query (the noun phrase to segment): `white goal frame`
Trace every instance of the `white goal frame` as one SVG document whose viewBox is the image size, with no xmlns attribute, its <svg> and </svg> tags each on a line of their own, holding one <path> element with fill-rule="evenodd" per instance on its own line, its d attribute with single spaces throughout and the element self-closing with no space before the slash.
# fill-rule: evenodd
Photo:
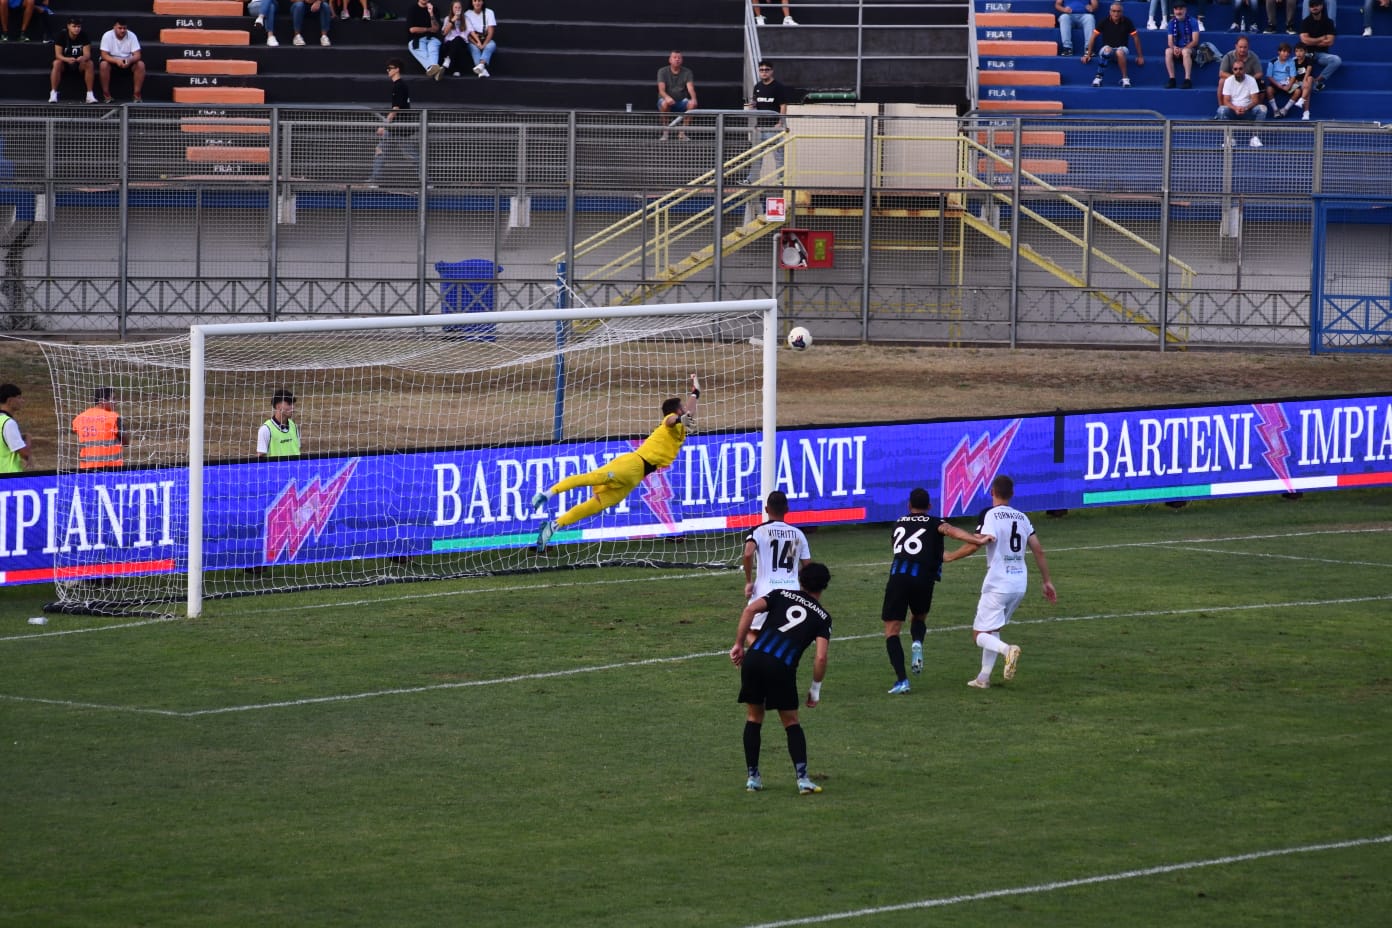
<svg viewBox="0 0 1392 928">
<path fill-rule="evenodd" d="M 415 329 L 424 331 L 465 326 L 484 326 L 494 323 L 529 323 L 568 322 L 639 317 L 684 316 L 739 313 L 762 316 L 762 372 L 761 405 L 760 504 L 775 487 L 778 320 L 777 299 L 561 309 L 538 309 L 415 316 L 294 320 L 271 322 L 195 325 L 190 327 L 190 363 L 187 542 L 187 617 L 201 616 L 204 593 L 204 445 L 207 341 L 225 336 Z"/>
</svg>

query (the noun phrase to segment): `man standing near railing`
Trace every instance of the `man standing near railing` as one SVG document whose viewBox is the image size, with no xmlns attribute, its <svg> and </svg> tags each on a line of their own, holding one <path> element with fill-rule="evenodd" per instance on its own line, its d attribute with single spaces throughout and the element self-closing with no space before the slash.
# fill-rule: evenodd
<svg viewBox="0 0 1392 928">
<path fill-rule="evenodd" d="M 758 80 L 753 89 L 751 99 L 744 108 L 774 113 L 776 117 L 758 117 L 758 144 L 767 141 L 784 131 L 785 126 L 783 118 L 786 113 L 788 95 L 786 87 L 774 77 L 774 67 L 769 61 L 760 61 L 758 65 Z M 775 166 L 775 180 L 781 180 L 784 161 L 783 145 L 779 145 L 772 150 Z M 746 184 L 753 184 L 758 176 L 758 169 L 764 159 L 761 155 L 750 162 Z"/>
</svg>

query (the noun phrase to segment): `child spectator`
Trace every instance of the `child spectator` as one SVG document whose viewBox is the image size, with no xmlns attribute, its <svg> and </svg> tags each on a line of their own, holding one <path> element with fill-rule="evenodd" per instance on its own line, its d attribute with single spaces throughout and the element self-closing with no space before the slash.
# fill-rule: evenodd
<svg viewBox="0 0 1392 928">
<path fill-rule="evenodd" d="M 1272 108 L 1272 118 L 1277 119 L 1284 117 L 1292 107 L 1303 107 L 1301 86 L 1296 77 L 1296 66 L 1291 45 L 1283 41 L 1278 46 L 1277 57 L 1270 62 L 1267 75 L 1270 88 Z M 1285 102 L 1281 103 L 1281 96 L 1285 96 Z"/>
</svg>

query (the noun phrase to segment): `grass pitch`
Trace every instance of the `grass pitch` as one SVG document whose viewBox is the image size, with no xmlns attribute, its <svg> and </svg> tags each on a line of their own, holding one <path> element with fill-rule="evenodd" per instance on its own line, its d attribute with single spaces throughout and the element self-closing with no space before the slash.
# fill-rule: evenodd
<svg viewBox="0 0 1392 928">
<path fill-rule="evenodd" d="M 892 697 L 878 611 L 889 549 L 885 526 L 816 531 L 810 542 L 834 574 L 825 598 L 836 632 L 822 706 L 802 713 L 818 796 L 798 796 L 777 723 L 764 726 L 764 793 L 745 794 L 736 672 L 725 657 L 742 600 L 738 573 L 607 570 L 217 601 L 199 621 L 142 622 L 55 615 L 44 628 L 24 624 L 52 592 L 36 587 L 0 591 L 1 925 L 591 926 L 918 925 L 1381 925 L 1392 906 L 1392 674 L 1392 493 L 1310 493 L 1297 504 L 1274 498 L 1071 513 L 1037 522 L 1061 596 L 1054 607 L 1040 597 L 1038 576 L 1005 639 L 1024 648 L 1017 680 L 982 693 L 965 687 L 980 661 L 968 631 L 984 567 L 981 555 L 947 567 L 931 613 L 926 668 L 907 697 Z"/>
</svg>

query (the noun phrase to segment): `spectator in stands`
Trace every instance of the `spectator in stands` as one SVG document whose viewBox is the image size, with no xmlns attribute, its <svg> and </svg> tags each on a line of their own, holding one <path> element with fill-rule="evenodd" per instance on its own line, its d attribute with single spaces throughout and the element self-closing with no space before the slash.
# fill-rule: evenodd
<svg viewBox="0 0 1392 928">
<path fill-rule="evenodd" d="M 50 34 L 48 18 L 52 13 L 47 0 L 0 0 L 0 41 L 9 41 L 11 9 L 18 10 L 22 7 L 19 37 L 20 41 L 31 42 L 30 27 L 32 18 L 36 12 L 40 13 L 42 25 L 40 32 L 45 41 Z"/>
<path fill-rule="evenodd" d="M 350 0 L 334 0 L 333 6 L 339 10 L 339 18 L 343 20 L 351 19 L 349 10 Z M 362 0 L 361 4 L 362 10 L 362 20 L 368 20 L 372 19 L 368 0 Z"/>
<path fill-rule="evenodd" d="M 1258 17 L 1258 0 L 1234 0 L 1233 18 L 1231 31 L 1246 32 L 1259 32 Z"/>
<path fill-rule="evenodd" d="M 248 7 L 248 14 L 256 17 L 253 23 L 253 30 L 260 28 L 266 31 L 265 44 L 269 47 L 278 47 L 279 42 L 274 33 L 274 20 L 277 9 L 277 0 L 249 0 Z"/>
<path fill-rule="evenodd" d="M 697 101 L 693 72 L 683 65 L 683 56 L 680 51 L 674 50 L 669 54 L 668 65 L 660 68 L 657 74 L 658 108 L 663 115 L 663 127 L 660 140 L 666 141 L 669 137 L 668 115 L 673 112 L 688 114 L 697 108 Z M 689 124 L 691 118 L 687 115 L 681 122 L 683 126 Z M 679 132 L 679 139 L 685 141 L 687 137 L 684 130 Z"/>
<path fill-rule="evenodd" d="M 1294 51 L 1295 68 L 1296 74 L 1295 80 L 1301 89 L 1301 105 L 1303 109 L 1302 120 L 1309 120 L 1311 116 L 1313 99 L 1313 85 L 1314 59 L 1303 44 L 1296 44 Z"/>
<path fill-rule="evenodd" d="M 1215 118 L 1222 120 L 1262 121 L 1267 118 L 1267 108 L 1261 101 L 1261 93 L 1255 79 L 1245 73 L 1245 62 L 1239 58 L 1232 62 L 1233 71 L 1224 81 L 1220 97 L 1221 104 L 1218 109 Z M 1254 132 L 1249 143 L 1254 148 L 1263 147 L 1260 138 Z M 1228 135 L 1224 144 L 1230 147 L 1233 139 Z"/>
<path fill-rule="evenodd" d="M 86 88 L 86 103 L 97 103 L 94 93 L 95 72 L 91 55 L 91 41 L 83 29 L 81 18 L 73 16 L 67 19 L 64 30 L 54 43 L 54 60 L 50 74 L 50 103 L 58 103 L 60 86 L 65 73 L 77 73 L 83 77 Z"/>
<path fill-rule="evenodd" d="M 752 92 L 752 99 L 746 104 L 746 108 L 774 114 L 773 116 L 760 117 L 758 121 L 758 143 L 767 141 L 784 130 L 784 120 L 789 96 L 786 87 L 774 77 L 774 67 L 770 61 L 759 61 L 757 68 L 759 79 Z M 762 156 L 750 162 L 745 184 L 753 184 L 757 177 L 757 171 L 763 160 Z M 784 163 L 784 152 L 781 146 L 773 149 L 776 176 L 781 176 Z"/>
<path fill-rule="evenodd" d="M 136 35 L 128 29 L 124 19 L 116 18 L 112 28 L 103 35 L 100 44 L 100 74 L 104 103 L 112 103 L 110 84 L 113 69 L 129 71 L 133 82 L 133 102 L 142 102 L 142 90 L 145 70 L 140 43 Z"/>
<path fill-rule="evenodd" d="M 1216 89 L 1219 103 L 1221 105 L 1224 86 L 1227 78 L 1234 73 L 1233 68 L 1234 63 L 1239 60 L 1244 63 L 1244 72 L 1256 82 L 1259 92 L 1258 99 L 1264 102 L 1266 98 L 1266 90 L 1262 63 L 1258 56 L 1250 50 L 1250 40 L 1244 35 L 1237 39 L 1234 49 L 1223 56 L 1220 62 L 1219 76 Z"/>
<path fill-rule="evenodd" d="M 465 36 L 467 27 L 464 8 L 466 0 L 454 0 L 450 12 L 443 20 L 441 26 L 442 41 L 441 60 L 442 71 L 460 76 L 460 66 L 469 54 L 468 49 L 469 43 Z"/>
<path fill-rule="evenodd" d="M 1298 4 L 1297 0 L 1266 0 L 1266 8 L 1268 23 L 1265 32 L 1270 34 L 1275 32 L 1279 9 L 1284 5 L 1285 32 L 1289 34 L 1296 34 L 1297 14 Z"/>
<path fill-rule="evenodd" d="M 1375 7 L 1385 10 L 1392 8 L 1392 0 L 1364 0 L 1363 14 L 1364 26 L 1362 33 L 1363 36 L 1371 36 L 1374 34 L 1372 28 L 1372 18 Z"/>
<path fill-rule="evenodd" d="M 1146 28 L 1150 31 L 1157 31 L 1166 28 L 1170 15 L 1166 12 L 1164 0 L 1150 0 Z"/>
<path fill-rule="evenodd" d="M 1326 81 L 1339 69 L 1343 59 L 1329 51 L 1335 40 L 1336 26 L 1332 16 L 1325 16 L 1325 0 L 1309 0 L 1309 14 L 1302 22 L 1300 28 L 1300 41 L 1306 48 L 1309 56 L 1320 69 L 1319 75 L 1315 78 L 1313 86 L 1317 92 L 1325 89 Z"/>
<path fill-rule="evenodd" d="M 1096 29 L 1096 20 L 1095 13 L 1099 0 L 1054 0 L 1054 4 L 1060 36 L 1060 56 L 1070 57 L 1074 54 L 1073 29 L 1075 25 L 1080 29 L 1085 45 L 1089 41 Z"/>
<path fill-rule="evenodd" d="M 302 46 L 306 44 L 302 34 L 302 29 L 307 12 L 318 14 L 320 22 L 320 33 L 319 42 L 321 46 L 327 47 L 331 45 L 329 35 L 333 19 L 333 11 L 329 0 L 295 0 L 292 4 L 292 25 L 294 32 L 292 44 L 296 46 Z"/>
<path fill-rule="evenodd" d="M 1120 0 L 1112 0 L 1108 16 L 1089 38 L 1082 60 L 1085 65 L 1094 57 L 1094 45 L 1100 37 L 1101 47 L 1097 55 L 1098 63 L 1096 75 L 1091 84 L 1095 87 L 1102 87 L 1104 70 L 1110 60 L 1115 57 L 1121 76 L 1121 87 L 1131 87 L 1127 66 L 1127 46 L 1129 41 L 1135 41 L 1137 66 L 1143 66 L 1144 60 L 1141 43 L 1134 24 L 1125 14 Z"/>
<path fill-rule="evenodd" d="M 1297 78 L 1297 66 L 1291 45 L 1284 41 L 1279 44 L 1276 58 L 1272 60 L 1267 70 L 1271 109 L 1271 117 L 1276 120 L 1283 117 L 1294 107 L 1304 108 L 1302 81 Z M 1286 99 L 1283 105 L 1279 100 L 1283 95 Z M 1308 111 L 1301 117 L 1308 120 Z"/>
<path fill-rule="evenodd" d="M 1182 61 L 1184 75 L 1183 88 L 1188 89 L 1192 87 L 1193 54 L 1199 43 L 1199 31 L 1197 21 L 1188 15 L 1185 0 L 1176 0 L 1168 30 L 1166 55 L 1165 59 L 1168 79 L 1165 87 L 1173 89 L 1176 85 L 1175 60 Z"/>
<path fill-rule="evenodd" d="M 387 73 L 392 83 L 391 98 L 391 107 L 384 120 L 384 125 L 375 130 L 379 140 L 376 144 L 370 178 L 371 184 L 380 181 L 388 154 L 393 149 L 414 165 L 418 163 L 418 155 L 407 128 L 397 122 L 402 112 L 410 109 L 409 89 L 401 74 L 403 64 L 400 59 L 392 58 L 386 62 Z"/>
<path fill-rule="evenodd" d="M 494 37 L 497 23 L 493 11 L 485 6 L 484 0 L 471 0 L 471 9 L 465 13 L 466 37 L 469 43 L 469 50 L 474 62 L 473 72 L 480 78 L 489 78 L 488 66 L 496 49 Z"/>
<path fill-rule="evenodd" d="M 435 15 L 433 4 L 428 0 L 417 0 L 416 4 L 409 12 L 407 18 L 408 33 L 410 37 L 408 48 L 411 54 L 425 70 L 427 74 L 438 81 L 443 74 L 443 69 L 439 63 L 441 45 L 439 24 Z"/>
<path fill-rule="evenodd" d="M 781 7 L 783 14 L 782 25 L 798 25 L 791 14 L 789 4 L 783 3 Z M 762 15 L 759 4 L 752 4 L 756 26 L 762 26 L 766 25 L 765 17 Z"/>
</svg>

